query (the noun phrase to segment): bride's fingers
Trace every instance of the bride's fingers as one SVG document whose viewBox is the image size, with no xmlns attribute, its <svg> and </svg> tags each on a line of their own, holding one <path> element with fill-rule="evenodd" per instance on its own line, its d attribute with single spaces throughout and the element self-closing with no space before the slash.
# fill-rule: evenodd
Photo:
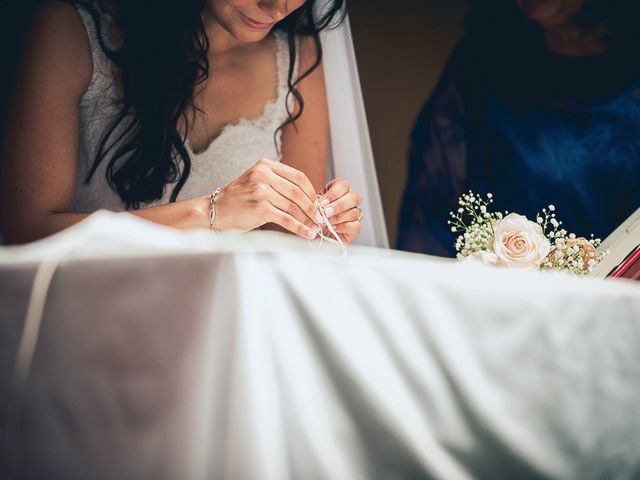
<svg viewBox="0 0 640 480">
<path fill-rule="evenodd" d="M 340 224 L 335 226 L 334 230 L 345 244 L 349 244 L 356 238 L 357 238 L 361 230 L 361 223 L 358 221 L 353 221 Z M 323 236 L 333 237 L 332 233 L 325 227 L 323 230 Z"/>
<path fill-rule="evenodd" d="M 309 218 L 309 214 L 302 210 L 302 208 L 288 197 L 283 195 L 274 188 L 272 186 L 272 191 L 269 200 L 271 204 L 281 211 L 285 212 L 292 216 L 299 222 L 310 228 L 317 227 L 316 223 Z M 311 206 L 313 212 L 317 212 L 317 208 L 316 210 L 312 203 Z"/>
<path fill-rule="evenodd" d="M 353 208 L 335 215 L 331 219 L 331 223 L 335 226 L 343 223 L 356 221 L 360 219 L 361 211 L 358 207 L 353 207 Z"/>
<path fill-rule="evenodd" d="M 361 221 L 353 221 L 351 222 L 347 222 L 334 226 L 334 230 L 339 234 L 355 235 L 360 232 L 361 228 Z"/>
<path fill-rule="evenodd" d="M 303 190 L 298 186 L 278 175 L 274 173 L 270 177 L 268 181 L 277 196 L 282 197 L 288 201 L 290 205 L 282 205 L 282 199 L 278 199 L 279 204 L 278 208 L 289 213 L 295 217 L 300 221 L 306 223 L 302 216 L 303 216 L 312 224 L 318 222 L 316 218 L 318 211 L 312 200 L 308 198 Z"/>
<path fill-rule="evenodd" d="M 270 203 L 267 208 L 266 215 L 267 222 L 274 223 L 297 235 L 308 239 L 312 239 L 316 238 L 320 230 L 318 226 L 311 228 L 308 227 L 299 221 L 290 214 L 277 208 L 277 207 Z"/>
<path fill-rule="evenodd" d="M 351 189 L 350 185 L 348 181 L 343 179 L 335 179 L 328 183 L 322 195 L 325 205 L 331 203 L 347 194 Z"/>
<path fill-rule="evenodd" d="M 305 174 L 294 168 L 280 162 L 266 160 L 262 160 L 259 162 L 268 162 L 272 169 L 277 175 L 298 187 L 305 195 L 311 203 L 315 200 L 316 194 L 315 189 Z"/>
<path fill-rule="evenodd" d="M 345 195 L 339 198 L 325 207 L 325 212 L 328 218 L 330 219 L 334 216 L 359 206 L 362 201 L 362 197 L 359 193 L 351 191 Z"/>
</svg>

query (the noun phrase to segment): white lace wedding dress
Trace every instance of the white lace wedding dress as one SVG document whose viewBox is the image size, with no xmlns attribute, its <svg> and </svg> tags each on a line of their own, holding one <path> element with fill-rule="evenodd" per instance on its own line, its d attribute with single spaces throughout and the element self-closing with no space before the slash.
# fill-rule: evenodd
<svg viewBox="0 0 640 480">
<path fill-rule="evenodd" d="M 281 131 L 277 135 L 274 143 L 274 134 L 287 118 L 286 104 L 289 55 L 286 37 L 282 32 L 275 32 L 277 49 L 274 60 L 277 64 L 277 92 L 275 98 L 265 104 L 261 115 L 257 118 L 243 119 L 225 126 L 221 132 L 203 152 L 195 153 L 186 145 L 192 162 L 190 175 L 179 195 L 178 200 L 191 198 L 207 194 L 237 177 L 261 158 L 280 160 Z M 93 63 L 93 74 L 91 82 L 80 103 L 80 145 L 74 201 L 74 207 L 77 212 L 91 212 L 102 208 L 117 211 L 124 210 L 125 206 L 106 181 L 105 172 L 108 162 L 107 158 L 102 162 L 89 183 L 84 182 L 93 163 L 100 140 L 117 112 L 115 101 L 114 79 L 109 61 L 99 44 L 97 29 L 90 14 L 82 8 L 77 8 L 85 26 L 91 47 Z M 168 204 L 173 185 L 165 187 L 163 198 L 146 205 Z M 107 31 L 109 19 L 108 15 L 101 15 L 102 32 Z"/>
</svg>

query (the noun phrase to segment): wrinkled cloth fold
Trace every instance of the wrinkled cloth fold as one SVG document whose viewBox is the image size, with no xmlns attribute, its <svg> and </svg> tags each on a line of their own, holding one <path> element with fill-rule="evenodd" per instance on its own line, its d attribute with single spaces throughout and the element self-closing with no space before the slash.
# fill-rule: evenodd
<svg viewBox="0 0 640 480">
<path fill-rule="evenodd" d="M 271 232 L 213 236 L 207 231 L 179 232 L 123 214 L 98 213 L 65 232 L 26 247 L 0 248 L 0 402 L 3 452 L 10 444 L 13 464 L 24 478 L 249 479 L 526 478 L 637 478 L 640 474 L 640 347 L 640 286 L 628 282 L 576 279 L 565 275 L 503 270 L 366 247 L 350 247 L 347 259 L 332 244 L 313 252 L 304 240 Z M 13 367 L 36 268 L 43 259 L 62 256 L 63 260 L 52 278 L 23 402 L 19 430 L 7 431 L 6 406 Z"/>
</svg>

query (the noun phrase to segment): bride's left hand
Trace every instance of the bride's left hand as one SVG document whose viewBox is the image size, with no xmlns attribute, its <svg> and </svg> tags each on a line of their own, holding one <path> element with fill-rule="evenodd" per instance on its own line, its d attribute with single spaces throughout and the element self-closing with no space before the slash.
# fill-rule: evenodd
<svg viewBox="0 0 640 480">
<path fill-rule="evenodd" d="M 319 201 L 324 203 L 325 212 L 333 227 L 345 244 L 351 243 L 359 234 L 361 229 L 362 211 L 359 207 L 362 201 L 362 197 L 358 192 L 352 191 L 349 182 L 343 179 L 334 179 L 325 186 L 323 193 L 319 195 Z M 323 227 L 324 233 L 328 233 L 326 227 Z"/>
</svg>

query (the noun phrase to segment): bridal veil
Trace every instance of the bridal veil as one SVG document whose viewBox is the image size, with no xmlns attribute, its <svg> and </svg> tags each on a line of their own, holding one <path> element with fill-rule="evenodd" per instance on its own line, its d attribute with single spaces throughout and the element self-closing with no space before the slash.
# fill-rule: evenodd
<svg viewBox="0 0 640 480">
<path fill-rule="evenodd" d="M 330 120 L 331 157 L 329 161 L 329 171 L 333 176 L 348 179 L 353 189 L 361 193 L 363 197 L 362 209 L 365 215 L 360 236 L 354 243 L 379 247 L 389 247 L 388 239 L 365 112 L 349 22 L 346 18 L 341 24 L 324 30 L 321 35 L 323 51 L 323 62 Z M 320 0 L 318 6 L 320 13 L 328 1 Z"/>
</svg>

